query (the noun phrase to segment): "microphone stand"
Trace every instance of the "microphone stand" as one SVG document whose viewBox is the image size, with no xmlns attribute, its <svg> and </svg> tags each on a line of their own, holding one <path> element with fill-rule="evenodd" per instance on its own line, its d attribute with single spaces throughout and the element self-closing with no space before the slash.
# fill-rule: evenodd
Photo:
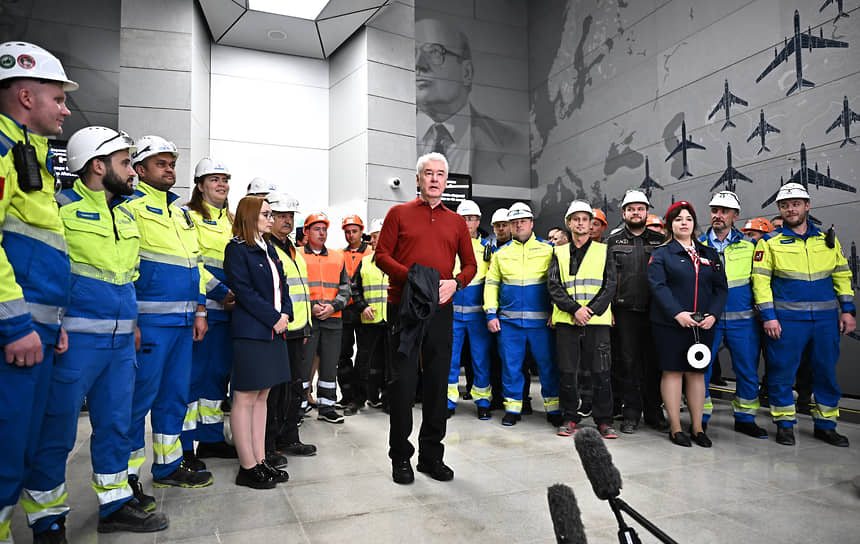
<svg viewBox="0 0 860 544">
<path fill-rule="evenodd" d="M 623 519 L 621 512 L 625 512 L 648 531 L 661 542 L 665 544 L 679 544 L 621 499 L 616 497 L 608 499 L 619 526 L 619 530 L 618 535 L 620 544 L 641 544 L 637 534 L 633 528 L 628 526 Z"/>
</svg>

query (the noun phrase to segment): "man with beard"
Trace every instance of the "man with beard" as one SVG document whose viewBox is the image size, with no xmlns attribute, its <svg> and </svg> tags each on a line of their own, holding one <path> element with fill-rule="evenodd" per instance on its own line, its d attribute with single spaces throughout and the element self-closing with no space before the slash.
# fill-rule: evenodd
<svg viewBox="0 0 860 544">
<path fill-rule="evenodd" d="M 783 222 L 783 227 L 758 241 L 753 260 L 752 281 L 755 300 L 763 319 L 770 365 L 768 369 L 768 383 L 771 414 L 777 426 L 777 442 L 784 445 L 795 445 L 793 428 L 796 423 L 796 409 L 791 388 L 804 350 L 808 350 L 813 375 L 812 386 L 817 406 L 811 411 L 814 422 L 814 437 L 835 446 L 848 447 L 848 439 L 836 431 L 841 394 L 834 371 L 839 357 L 839 334 L 850 334 L 856 327 L 856 312 L 851 284 L 851 271 L 833 231 L 823 232 L 809 220 L 810 198 L 806 188 L 797 183 L 787 183 L 780 188 L 776 200 Z"/>
<path fill-rule="evenodd" d="M 55 496 L 42 490 L 60 489 L 65 483 L 65 471 L 68 455 L 75 445 L 78 414 L 85 397 L 93 430 L 91 442 L 93 474 L 92 485 L 100 501 L 98 532 L 130 531 L 139 532 L 161 531 L 168 526 L 166 514 L 144 511 L 144 505 L 135 500 L 128 482 L 128 430 L 130 425 L 135 368 L 135 329 L 137 305 L 133 280 L 138 262 L 139 233 L 131 213 L 123 205 L 124 197 L 133 193 L 134 172 L 131 167 L 129 151 L 134 151 L 134 142 L 127 134 L 103 127 L 88 127 L 76 132 L 68 141 L 68 167 L 80 176 L 71 188 L 56 195 L 70 253 L 72 276 L 71 301 L 62 322 L 70 341 L 70 350 L 58 357 L 51 386 L 50 405 L 42 426 L 40 445 L 33 460 L 33 477 L 25 486 L 28 498 L 24 503 L 36 539 L 70 512 L 65 493 Z"/>
<path fill-rule="evenodd" d="M 712 361 L 705 373 L 705 384 L 710 383 L 715 358 L 721 344 L 725 343 L 731 355 L 733 369 L 736 377 L 736 393 L 733 402 L 735 431 L 756 438 L 767 439 L 767 431 L 755 424 L 755 415 L 760 406 L 758 395 L 758 374 L 759 334 L 750 281 L 754 245 L 733 227 L 741 209 L 736 193 L 721 190 L 710 200 L 711 227 L 699 240 L 704 244 L 714 248 L 722 260 L 729 287 L 728 297 L 724 310 L 715 327 L 716 336 L 712 348 Z M 707 387 L 703 415 L 703 429 L 711 417 L 713 404 Z"/>
<path fill-rule="evenodd" d="M 139 276 L 135 282 L 138 304 L 138 324 L 141 335 L 141 345 L 138 351 L 130 436 L 129 480 L 136 497 L 143 504 L 154 508 L 155 498 L 144 494 L 139 479 L 139 471 L 145 460 L 145 418 L 150 409 L 153 435 L 153 484 L 158 487 L 170 486 L 192 488 L 208 486 L 214 481 L 202 461 L 195 458 L 184 459 L 180 435 L 183 430 L 196 429 L 197 414 L 190 398 L 192 341 L 201 340 L 208 329 L 205 290 L 200 284 L 198 241 L 192 216 L 176 204 L 177 194 L 170 191 L 176 182 L 175 167 L 178 153 L 174 144 L 158 136 L 149 135 L 138 139 L 131 161 L 140 180 L 126 207 L 134 214 L 140 234 L 140 255 Z"/>
<path fill-rule="evenodd" d="M 660 392 L 660 372 L 658 368 L 649 317 L 650 295 L 647 274 L 647 268 L 652 251 L 663 242 L 664 236 L 646 228 L 646 220 L 650 204 L 645 194 L 638 190 L 628 190 L 621 204 L 624 226 L 607 239 L 610 255 L 614 259 L 617 272 L 617 289 L 612 305 L 615 322 L 612 332 L 612 351 L 614 358 L 612 373 L 612 389 L 615 394 L 616 409 L 621 408 L 623 419 L 620 429 L 621 433 L 632 434 L 637 430 L 640 415 L 644 415 L 645 423 L 662 432 L 668 431 L 668 424 L 663 414 Z"/>
</svg>

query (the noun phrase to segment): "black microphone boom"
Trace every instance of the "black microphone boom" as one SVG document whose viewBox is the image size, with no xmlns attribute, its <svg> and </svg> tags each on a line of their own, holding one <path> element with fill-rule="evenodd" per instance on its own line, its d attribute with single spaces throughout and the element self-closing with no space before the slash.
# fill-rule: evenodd
<svg viewBox="0 0 860 544">
<path fill-rule="evenodd" d="M 604 440 L 595 428 L 585 428 L 578 431 L 574 436 L 575 447 L 579 455 L 584 470 L 597 497 L 602 500 L 607 500 L 618 496 L 622 487 L 622 480 L 619 472 L 612 462 L 612 458 L 605 445 Z"/>
<path fill-rule="evenodd" d="M 588 544 L 581 518 L 581 514 L 573 490 L 565 484 L 556 484 L 548 488 L 547 495 L 550 513 L 553 523 L 557 544 Z"/>
</svg>

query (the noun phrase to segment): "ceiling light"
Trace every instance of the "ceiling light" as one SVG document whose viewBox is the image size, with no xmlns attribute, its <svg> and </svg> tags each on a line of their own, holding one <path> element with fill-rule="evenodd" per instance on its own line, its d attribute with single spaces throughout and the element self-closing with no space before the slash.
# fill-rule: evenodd
<svg viewBox="0 0 860 544">
<path fill-rule="evenodd" d="M 286 33 L 280 30 L 269 30 L 267 33 L 268 38 L 272 40 L 285 40 L 287 36 Z"/>
<path fill-rule="evenodd" d="M 248 0 L 248 9 L 258 11 L 304 19 L 314 20 L 326 6 L 330 0 Z"/>
</svg>

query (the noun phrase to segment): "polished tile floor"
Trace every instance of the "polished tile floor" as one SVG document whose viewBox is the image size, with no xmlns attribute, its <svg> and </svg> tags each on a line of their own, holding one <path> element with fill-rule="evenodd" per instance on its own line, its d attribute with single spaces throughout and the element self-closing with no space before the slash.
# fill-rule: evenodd
<svg viewBox="0 0 860 544">
<path fill-rule="evenodd" d="M 502 428 L 498 411 L 491 422 L 476 420 L 472 403 L 464 400 L 449 423 L 445 459 L 457 473 L 453 482 L 439 483 L 417 472 L 415 484 L 402 487 L 391 482 L 387 446 L 387 414 L 368 408 L 339 426 L 308 419 L 302 429 L 303 441 L 318 444 L 318 456 L 289 459 L 290 482 L 273 490 L 255 491 L 233 485 L 237 464 L 228 460 L 209 460 L 216 482 L 208 488 L 154 490 L 161 510 L 171 516 L 168 530 L 150 535 L 97 534 L 96 498 L 90 487 L 89 422 L 84 415 L 79 421 L 79 437 L 69 465 L 68 486 L 72 508 L 67 524 L 69 541 L 74 543 L 340 543 L 555 542 L 545 494 L 549 484 L 568 483 L 575 491 L 589 543 L 618 543 L 615 521 L 608 505 L 596 498 L 581 467 L 571 438 L 558 438 L 539 411 L 512 428 Z M 860 494 L 851 483 L 860 473 L 860 425 L 842 422 L 839 429 L 852 441 L 852 448 L 836 448 L 813 439 L 811 418 L 800 415 L 795 447 L 779 446 L 773 439 L 757 440 L 736 434 L 731 428 L 731 405 L 726 401 L 715 401 L 715 416 L 708 431 L 715 445 L 712 449 L 676 447 L 665 436 L 649 429 L 606 442 L 624 481 L 621 497 L 679 542 L 706 543 L 746 542 L 800 543 L 857 542 L 860 531 Z M 13 534 L 18 544 L 32 541 L 20 507 L 13 518 Z M 643 542 L 656 542 L 642 528 L 636 527 Z M 152 489 L 148 468 L 144 478 L 145 489 Z M 535 408 L 539 405 L 538 385 L 534 383 Z M 766 423 L 764 411 L 758 423 Z"/>
</svg>

